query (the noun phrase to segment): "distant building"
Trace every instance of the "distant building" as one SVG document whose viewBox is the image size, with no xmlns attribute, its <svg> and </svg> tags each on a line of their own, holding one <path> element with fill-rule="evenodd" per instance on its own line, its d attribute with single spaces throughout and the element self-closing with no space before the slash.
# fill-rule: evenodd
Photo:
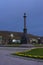
<svg viewBox="0 0 43 65">
<path fill-rule="evenodd" d="M 30 43 L 34 43 L 32 44 L 38 43 L 38 40 L 33 38 L 31 38 L 30 41 Z"/>
</svg>

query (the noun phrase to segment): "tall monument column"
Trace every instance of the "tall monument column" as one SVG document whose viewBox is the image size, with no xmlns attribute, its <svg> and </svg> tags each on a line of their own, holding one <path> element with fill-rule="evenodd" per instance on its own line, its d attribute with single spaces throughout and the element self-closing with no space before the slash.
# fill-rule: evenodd
<svg viewBox="0 0 43 65">
<path fill-rule="evenodd" d="M 25 12 L 23 18 L 24 16 L 24 30 L 23 28 L 24 34 L 27 34 L 26 22 L 26 17 L 27 17 Z"/>
<path fill-rule="evenodd" d="M 24 25 L 23 34 L 21 40 L 22 45 L 23 44 L 27 44 L 27 33 L 26 22 L 26 14 L 25 12 L 23 18 L 24 16 Z"/>
</svg>

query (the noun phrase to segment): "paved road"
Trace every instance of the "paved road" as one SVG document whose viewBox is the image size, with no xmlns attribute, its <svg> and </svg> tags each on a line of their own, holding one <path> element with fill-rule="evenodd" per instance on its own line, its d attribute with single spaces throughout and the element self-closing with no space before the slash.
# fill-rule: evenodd
<svg viewBox="0 0 43 65">
<path fill-rule="evenodd" d="M 24 49 L 26 48 L 15 48 L 9 47 L 11 48 L 7 47 L 9 48 L 5 47 L 4 49 L 4 47 L 0 47 L 0 65 L 43 65 L 43 61 L 40 62 L 37 60 L 38 61 L 34 60 L 29 60 L 22 58 L 14 56 L 11 56 L 10 53 L 18 51 L 23 51 L 29 48 Z"/>
</svg>

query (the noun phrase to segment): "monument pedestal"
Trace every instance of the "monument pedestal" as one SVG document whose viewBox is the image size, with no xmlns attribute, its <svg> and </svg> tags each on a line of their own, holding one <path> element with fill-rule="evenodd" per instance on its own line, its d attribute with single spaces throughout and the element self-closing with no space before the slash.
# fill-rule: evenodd
<svg viewBox="0 0 43 65">
<path fill-rule="evenodd" d="M 27 38 L 24 34 L 21 39 L 21 43 L 23 44 L 27 44 Z"/>
</svg>

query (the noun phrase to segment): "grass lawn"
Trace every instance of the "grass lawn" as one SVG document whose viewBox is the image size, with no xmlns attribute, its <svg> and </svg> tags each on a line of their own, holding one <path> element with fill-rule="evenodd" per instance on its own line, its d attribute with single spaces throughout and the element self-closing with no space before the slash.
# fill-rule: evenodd
<svg viewBox="0 0 43 65">
<path fill-rule="evenodd" d="M 43 56 L 43 48 L 36 48 L 38 49 L 33 49 L 29 51 L 25 52 L 23 53 L 27 55 L 29 55 L 27 54 L 32 55 Z"/>
<path fill-rule="evenodd" d="M 33 44 L 34 46 L 39 47 L 43 47 L 43 44 Z"/>
<path fill-rule="evenodd" d="M 28 51 L 22 52 L 18 52 L 14 54 L 13 52 L 13 55 L 15 55 L 27 57 L 38 58 L 43 59 L 43 48 L 35 48 L 37 49 L 33 49 Z"/>
</svg>

